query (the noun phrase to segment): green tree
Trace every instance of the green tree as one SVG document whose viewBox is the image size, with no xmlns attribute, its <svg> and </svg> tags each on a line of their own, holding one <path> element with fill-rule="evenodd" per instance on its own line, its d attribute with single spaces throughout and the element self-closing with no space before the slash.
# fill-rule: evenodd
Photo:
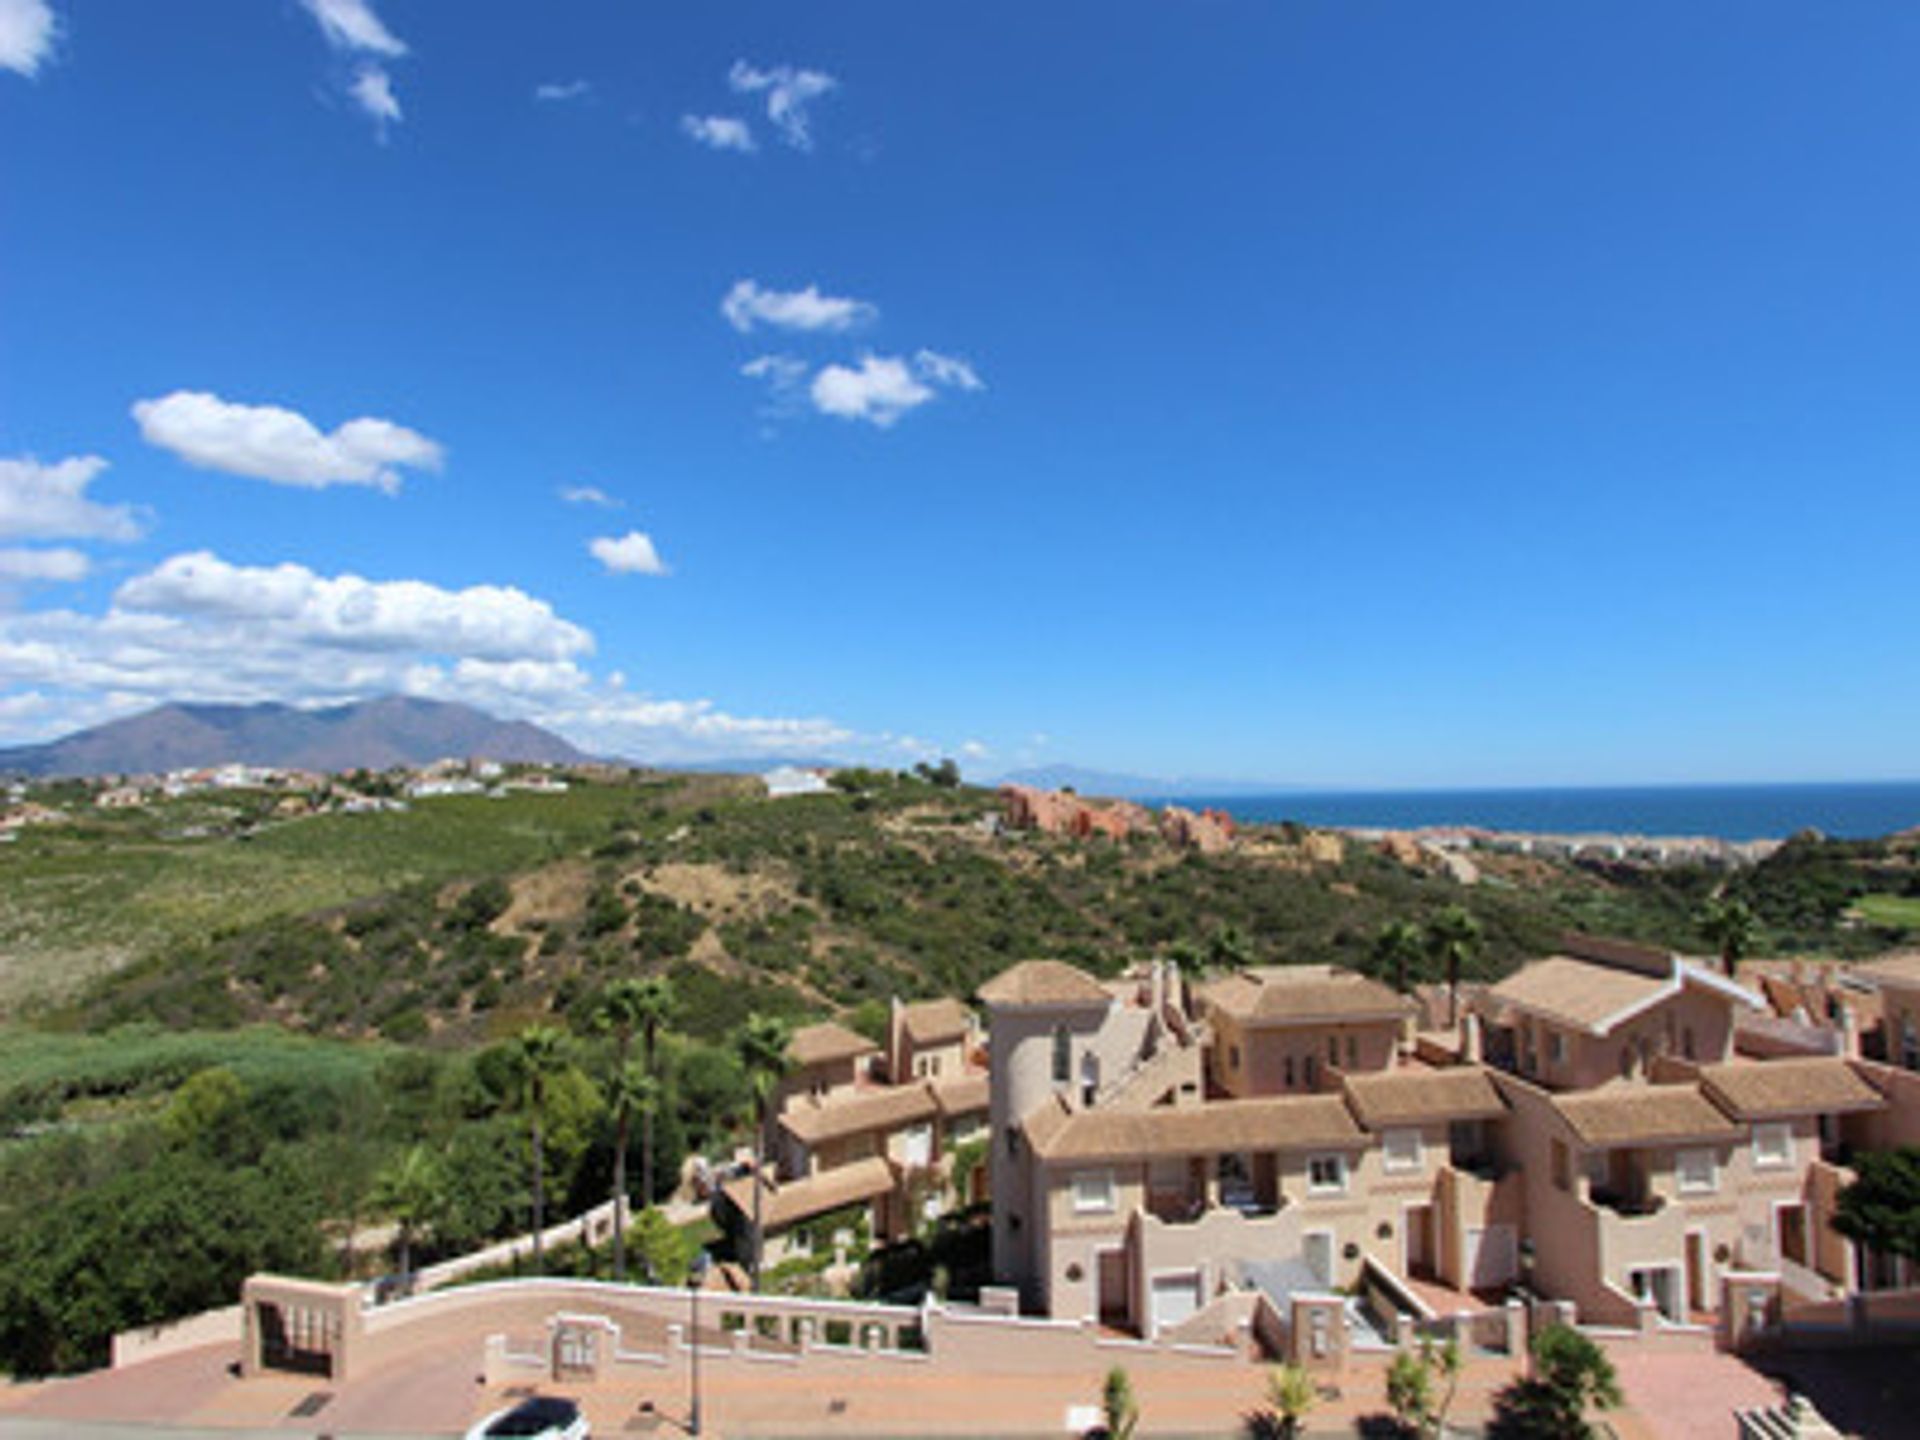
<svg viewBox="0 0 1920 1440">
<path fill-rule="evenodd" d="M 1534 1375 L 1511 1382 L 1495 1396 L 1494 1415 L 1487 1434 L 1494 1440 L 1593 1440 L 1598 1432 L 1585 1418 L 1589 1409 L 1610 1410 L 1623 1402 L 1613 1365 L 1599 1345 L 1572 1326 L 1555 1323 L 1541 1330 L 1533 1340 Z"/>
<path fill-rule="evenodd" d="M 1834 1228 L 1842 1235 L 1884 1255 L 1920 1261 L 1920 1148 L 1910 1146 L 1887 1152 L 1861 1152 L 1855 1161 L 1856 1178 L 1841 1191 L 1833 1220 Z"/>
<path fill-rule="evenodd" d="M 626 1169 L 632 1115 L 642 1116 L 643 1139 L 642 1178 L 643 1205 L 654 1203 L 653 1149 L 653 1118 L 659 1102 L 657 1047 L 659 1031 L 674 1004 L 671 984 L 662 977 L 624 978 L 612 982 L 602 998 L 595 1022 L 615 1036 L 614 1070 L 608 1081 L 608 1099 L 616 1119 L 613 1190 L 616 1201 L 624 1201 L 628 1193 Z M 614 1217 L 614 1261 L 616 1281 L 625 1280 L 624 1204 L 616 1203 Z M 636 1033 L 642 1037 L 645 1067 L 638 1075 L 630 1071 L 630 1049 Z"/>
<path fill-rule="evenodd" d="M 1757 917 L 1749 904 L 1742 898 L 1720 894 L 1709 898 L 1702 908 L 1698 921 L 1698 928 L 1715 946 L 1726 974 L 1732 974 L 1738 961 L 1750 953 L 1757 942 L 1759 930 Z"/>
<path fill-rule="evenodd" d="M 1471 914 L 1459 905 L 1448 905 L 1429 924 L 1426 937 L 1429 952 L 1444 971 L 1449 995 L 1449 1026 L 1458 1025 L 1458 992 L 1462 972 L 1477 951 L 1481 940 L 1481 927 Z"/>
<path fill-rule="evenodd" d="M 224 1066 L 212 1066 L 196 1072 L 175 1091 L 161 1114 L 161 1128 L 168 1140 L 182 1147 L 218 1143 L 223 1130 L 237 1120 L 247 1096 L 246 1088 L 233 1071 Z"/>
<path fill-rule="evenodd" d="M 444 1173 L 436 1156 L 422 1144 L 411 1145 L 388 1162 L 375 1177 L 372 1203 L 376 1212 L 390 1217 L 398 1228 L 400 1270 L 403 1280 L 411 1280 L 413 1244 L 420 1234 L 429 1228 L 444 1205 L 443 1189 Z"/>
<path fill-rule="evenodd" d="M 1117 1366 L 1109 1370 L 1103 1382 L 1101 1400 L 1105 1432 L 1109 1440 L 1132 1440 L 1140 1418 L 1140 1410 L 1127 1370 Z"/>
<path fill-rule="evenodd" d="M 545 1226 L 545 1148 L 543 1131 L 549 1090 L 556 1077 L 566 1068 L 562 1032 L 554 1026 L 536 1024 L 525 1027 L 516 1038 L 513 1050 L 519 1101 L 529 1117 L 531 1144 L 533 1247 L 534 1268 L 538 1274 L 544 1262 L 543 1233 Z"/>
<path fill-rule="evenodd" d="M 1384 925 L 1375 939 L 1373 953 L 1381 973 L 1389 976 L 1395 989 L 1403 995 L 1411 992 L 1414 969 L 1425 956 L 1426 947 L 1419 927 L 1407 920 L 1395 920 Z"/>
<path fill-rule="evenodd" d="M 1231 970 L 1243 969 L 1253 961 L 1253 947 L 1245 932 L 1237 925 L 1227 922 L 1219 925 L 1212 934 L 1208 946 L 1208 960 L 1216 967 Z"/>
<path fill-rule="evenodd" d="M 1388 1370 L 1386 1385 L 1388 1404 L 1403 1427 L 1422 1440 L 1435 1440 L 1443 1433 L 1445 1417 L 1453 1402 L 1462 1365 L 1461 1353 L 1457 1341 L 1451 1338 L 1439 1345 L 1430 1337 L 1422 1337 L 1416 1350 L 1398 1350 Z"/>
<path fill-rule="evenodd" d="M 633 1244 L 653 1282 L 661 1285 L 678 1286 L 686 1282 L 696 1247 L 688 1234 L 671 1223 L 658 1207 L 648 1206 L 635 1216 L 633 1228 Z"/>
<path fill-rule="evenodd" d="M 758 1291 L 763 1247 L 762 1222 L 766 1143 L 772 1100 L 788 1068 L 792 1026 L 784 1018 L 753 1012 L 736 1036 L 736 1048 L 749 1082 L 753 1105 L 754 1131 L 753 1204 L 750 1272 L 754 1291 Z"/>
<path fill-rule="evenodd" d="M 1289 1363 L 1273 1367 L 1268 1374 L 1267 1400 L 1278 1421 L 1277 1432 L 1285 1440 L 1291 1440 L 1299 1434 L 1301 1424 L 1318 1402 L 1318 1394 L 1310 1373 L 1301 1366 Z"/>
</svg>

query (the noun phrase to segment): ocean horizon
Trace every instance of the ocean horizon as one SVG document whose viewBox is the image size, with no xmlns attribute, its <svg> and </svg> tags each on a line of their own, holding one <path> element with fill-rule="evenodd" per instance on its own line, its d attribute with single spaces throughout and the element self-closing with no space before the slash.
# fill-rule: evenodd
<svg viewBox="0 0 1920 1440">
<path fill-rule="evenodd" d="M 1807 828 L 1843 838 L 1873 838 L 1920 825 L 1920 780 L 1883 782 L 1349 791 L 1279 791 L 1263 794 L 1170 796 L 1161 801 L 1223 810 L 1242 822 L 1296 822 L 1338 829 L 1408 829 L 1456 825 L 1517 832 L 1560 834 L 1584 833 L 1716 838 L 1733 842 L 1784 838 Z"/>
</svg>

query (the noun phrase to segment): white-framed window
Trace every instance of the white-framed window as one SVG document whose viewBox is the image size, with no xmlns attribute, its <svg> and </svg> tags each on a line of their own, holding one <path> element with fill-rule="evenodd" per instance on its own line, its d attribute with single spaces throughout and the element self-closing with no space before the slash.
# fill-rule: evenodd
<svg viewBox="0 0 1920 1440">
<path fill-rule="evenodd" d="M 1308 1157 L 1308 1188 L 1310 1193 L 1319 1194 L 1344 1193 L 1347 1183 L 1347 1170 L 1345 1157 L 1339 1154 L 1321 1154 Z"/>
<path fill-rule="evenodd" d="M 1753 1165 L 1758 1169 L 1775 1169 L 1790 1166 L 1793 1158 L 1792 1134 L 1790 1125 L 1782 1122 L 1768 1122 L 1754 1125 L 1752 1143 Z"/>
<path fill-rule="evenodd" d="M 1710 1147 L 1681 1149 L 1677 1154 L 1675 1168 L 1678 1190 L 1683 1193 L 1702 1193 L 1714 1191 L 1717 1187 L 1717 1169 L 1715 1152 Z"/>
<path fill-rule="evenodd" d="M 1072 1178 L 1073 1206 L 1075 1214 L 1092 1214 L 1111 1213 L 1117 1208 L 1114 1177 L 1111 1170 L 1077 1171 Z"/>
<path fill-rule="evenodd" d="M 1421 1134 L 1415 1127 L 1383 1130 L 1381 1138 L 1384 1170 L 1391 1172 L 1416 1171 L 1421 1168 L 1423 1156 Z"/>
</svg>

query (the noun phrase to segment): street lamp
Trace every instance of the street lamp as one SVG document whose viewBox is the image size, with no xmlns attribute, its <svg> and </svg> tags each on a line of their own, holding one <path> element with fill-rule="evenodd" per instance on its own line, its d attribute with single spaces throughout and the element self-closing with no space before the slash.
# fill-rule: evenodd
<svg viewBox="0 0 1920 1440">
<path fill-rule="evenodd" d="M 704 1248 L 696 1254 L 689 1267 L 688 1278 L 690 1309 L 689 1343 L 690 1347 L 691 1391 L 689 1434 L 698 1437 L 702 1432 L 698 1323 L 698 1304 L 699 1294 L 710 1265 L 710 1256 Z"/>
<path fill-rule="evenodd" d="M 1524 1237 L 1519 1243 L 1518 1252 L 1522 1281 L 1521 1287 L 1525 1309 L 1525 1324 L 1524 1331 L 1527 1354 L 1527 1368 L 1529 1377 L 1533 1377 L 1534 1367 L 1532 1344 L 1534 1333 L 1534 1313 L 1536 1294 L 1534 1287 L 1534 1272 L 1536 1257 L 1535 1243 L 1531 1237 Z"/>
</svg>

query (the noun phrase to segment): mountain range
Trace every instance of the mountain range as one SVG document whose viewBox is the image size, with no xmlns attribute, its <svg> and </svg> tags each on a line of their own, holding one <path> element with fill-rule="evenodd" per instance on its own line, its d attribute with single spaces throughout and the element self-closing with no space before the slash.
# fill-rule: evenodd
<svg viewBox="0 0 1920 1440">
<path fill-rule="evenodd" d="M 308 709 L 281 704 L 168 704 L 41 744 L 0 749 L 0 772 L 41 778 L 154 773 L 232 763 L 320 771 L 423 765 L 444 757 L 486 758 L 502 762 L 575 764 L 590 758 L 559 736 L 527 722 L 502 720 L 462 704 L 388 695 L 350 704 Z"/>
</svg>

